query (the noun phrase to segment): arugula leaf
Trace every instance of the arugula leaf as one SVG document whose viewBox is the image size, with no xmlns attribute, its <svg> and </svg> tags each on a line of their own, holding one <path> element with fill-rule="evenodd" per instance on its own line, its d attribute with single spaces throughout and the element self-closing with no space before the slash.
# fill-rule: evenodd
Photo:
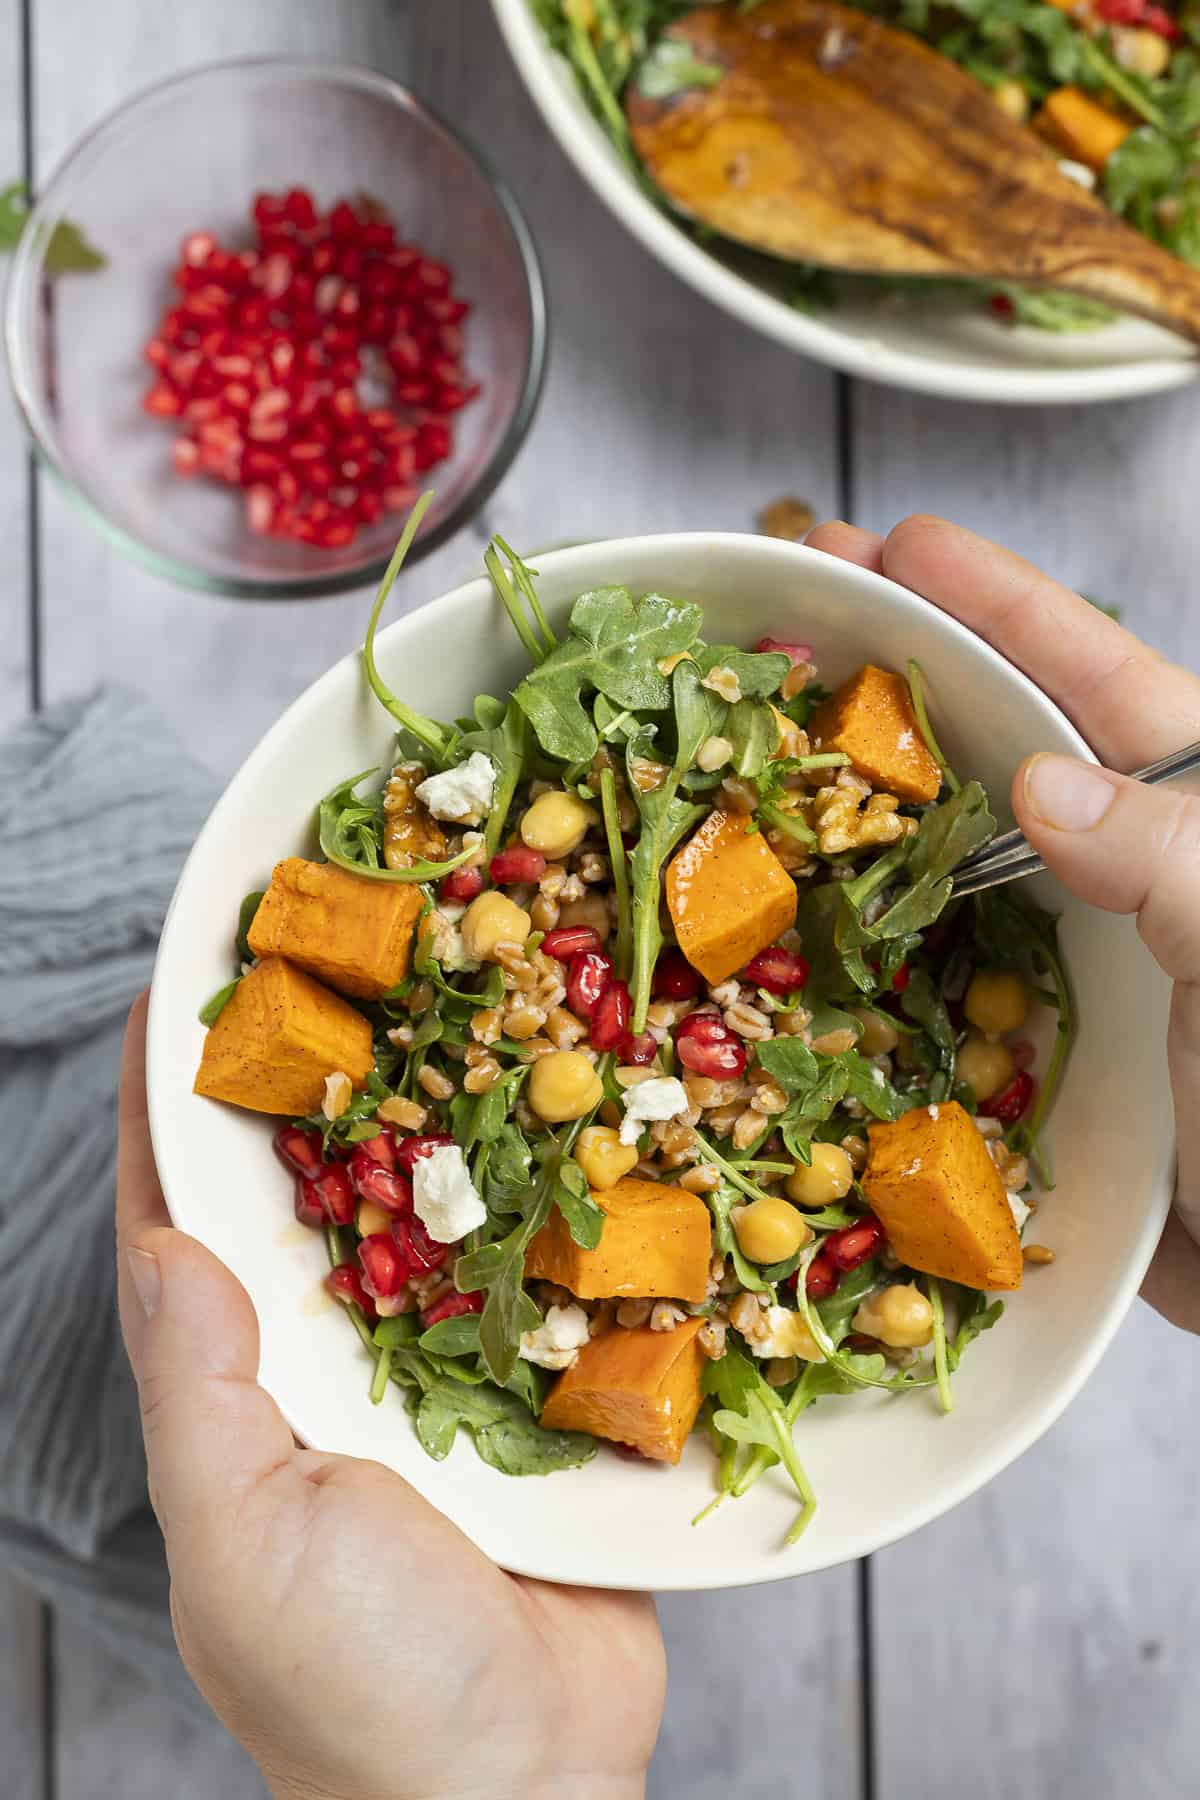
<svg viewBox="0 0 1200 1800">
<path fill-rule="evenodd" d="M 723 733 L 733 745 L 732 769 L 735 774 L 747 779 L 755 779 L 762 775 L 779 740 L 779 727 L 768 705 L 748 698 L 744 698 L 730 708 Z"/>
<path fill-rule="evenodd" d="M 990 1302 L 986 1293 L 956 1286 L 954 1291 L 958 1298 L 958 1325 L 953 1339 L 947 1345 L 947 1361 L 950 1372 L 956 1371 L 967 1348 L 981 1335 L 995 1326 L 1004 1313 L 1004 1303 L 998 1300 Z"/>
<path fill-rule="evenodd" d="M 924 744 L 938 766 L 944 783 L 954 793 L 959 793 L 961 785 L 947 761 L 934 734 L 929 720 L 925 695 L 925 677 L 919 663 L 914 659 L 910 659 L 907 665 L 907 678 L 913 709 Z"/>
<path fill-rule="evenodd" d="M 789 1546 L 796 1542 L 810 1523 L 816 1509 L 816 1496 L 795 1447 L 792 1424 L 776 1391 L 759 1374 L 754 1387 L 741 1395 L 741 1406 L 736 1410 L 725 1406 L 714 1413 L 713 1425 L 722 1435 L 736 1442 L 766 1451 L 783 1463 L 801 1499 L 801 1509 L 785 1540 Z"/>
<path fill-rule="evenodd" d="M 703 677 L 716 668 L 728 669 L 735 675 L 743 698 L 765 699 L 777 691 L 791 668 L 790 659 L 783 653 L 748 652 L 731 645 L 702 644 L 696 647 L 695 659 Z"/>
<path fill-rule="evenodd" d="M 725 73 L 720 66 L 705 62 L 696 57 L 690 46 L 682 40 L 663 38 L 640 65 L 636 79 L 637 88 L 646 98 L 665 99 L 695 88 L 716 86 Z"/>
<path fill-rule="evenodd" d="M 811 1089 L 819 1078 L 820 1070 L 816 1054 L 797 1037 L 777 1037 L 762 1042 L 756 1046 L 756 1061 L 781 1086 L 790 1098 Z"/>
<path fill-rule="evenodd" d="M 248 934 L 261 903 L 265 896 L 265 892 L 257 891 L 246 895 L 240 905 L 235 945 L 239 959 L 244 962 L 253 961 L 253 954 L 248 939 Z"/>
<path fill-rule="evenodd" d="M 381 855 L 383 819 L 382 805 L 379 800 L 369 804 L 357 798 L 354 791 L 358 784 L 376 771 L 366 770 L 340 784 L 323 797 L 318 806 L 318 833 L 321 850 L 328 861 L 354 874 L 376 880 L 405 883 L 435 881 L 459 867 L 474 853 L 469 847 L 443 862 L 419 860 L 404 868 L 392 869 L 382 866 Z"/>
<path fill-rule="evenodd" d="M 529 1189 L 532 1154 L 520 1128 L 513 1120 L 506 1120 L 490 1144 L 486 1170 L 486 1190 L 483 1196 L 490 1210 L 508 1211 L 525 1196 Z"/>
<path fill-rule="evenodd" d="M 910 968 L 909 982 L 901 997 L 901 1008 L 905 1015 L 919 1025 L 932 1044 L 940 1077 L 935 1091 L 931 1087 L 929 1099 L 936 1101 L 947 1097 L 954 1084 L 956 1055 L 955 1036 L 943 996 L 935 986 L 931 975 L 926 967 L 915 965 Z"/>
<path fill-rule="evenodd" d="M 659 788 L 643 793 L 637 785 L 634 768 L 639 759 L 653 760 L 655 726 L 646 726 L 630 739 L 626 750 L 629 789 L 640 814 L 640 836 L 630 856 L 632 923 L 631 986 L 632 1009 L 631 1029 L 636 1035 L 645 1029 L 654 968 L 663 940 L 660 922 L 662 871 L 668 857 L 687 832 L 705 816 L 706 808 L 680 800 L 678 790 L 682 767 L 679 763 L 667 772 Z M 674 678 L 687 683 L 684 664 L 676 668 Z M 676 756 L 682 757 L 688 740 L 686 736 Z"/>
<path fill-rule="evenodd" d="M 462 1314 L 441 1320 L 421 1333 L 418 1342 L 424 1352 L 443 1357 L 477 1355 L 479 1351 L 479 1314 Z"/>
<path fill-rule="evenodd" d="M 554 1199 L 567 1225 L 573 1241 L 583 1249 L 595 1249 L 601 1241 L 605 1220 L 603 1209 L 592 1199 L 584 1172 L 572 1158 L 564 1158 L 554 1190 Z"/>
<path fill-rule="evenodd" d="M 511 805 L 525 769 L 528 751 L 528 729 L 525 717 L 515 700 L 510 699 L 499 718 L 488 724 L 480 720 L 479 729 L 465 731 L 459 746 L 465 757 L 478 750 L 490 758 L 496 772 L 492 803 L 485 830 L 485 850 L 489 860 L 499 847 Z"/>
<path fill-rule="evenodd" d="M 368 682 L 379 701 L 401 726 L 426 747 L 443 769 L 453 758 L 454 734 L 437 721 L 416 712 L 399 699 L 383 681 L 375 663 L 374 646 L 379 618 L 407 556 L 420 525 L 434 498 L 433 491 L 425 491 L 414 504 L 380 585 L 369 619 L 362 654 Z"/>
<path fill-rule="evenodd" d="M 208 1000 L 198 1013 L 199 1021 L 208 1028 L 212 1026 L 232 996 L 240 982 L 240 975 L 220 989 Z"/>
<path fill-rule="evenodd" d="M 671 699 L 668 682 L 655 666 L 661 658 L 689 650 L 702 624 L 702 609 L 691 603 L 677 603 L 658 595 L 648 595 L 636 604 L 627 588 L 609 587 L 580 595 L 572 610 L 568 637 L 520 682 L 514 697 L 530 721 L 544 751 L 567 762 L 583 762 L 593 757 L 599 741 L 594 721 L 582 702 L 583 693 L 595 689 L 624 709 L 664 710 Z"/>
<path fill-rule="evenodd" d="M 620 829 L 615 773 L 610 767 L 600 773 L 599 785 L 603 822 L 612 878 L 616 909 L 616 924 L 614 948 L 616 972 L 619 978 L 628 980 L 631 964 L 633 922 L 629 859 Z"/>
<path fill-rule="evenodd" d="M 44 256 L 46 273 L 54 275 L 76 272 L 90 272 L 105 266 L 107 259 L 88 242 L 81 229 L 68 220 L 60 220 L 55 226 Z M 16 181 L 0 191 L 0 255 L 15 250 L 27 223 L 30 211 L 26 190 L 22 183 Z"/>
<path fill-rule="evenodd" d="M 402 1348 L 392 1353 L 391 1379 L 414 1390 L 410 1403 L 418 1439 L 431 1458 L 442 1461 L 451 1451 L 459 1428 L 468 1431 L 482 1460 L 503 1473 L 517 1476 L 550 1474 L 558 1470 L 579 1467 L 596 1455 L 596 1440 L 584 1433 L 545 1430 L 532 1416 L 522 1398 L 488 1382 L 478 1385 L 466 1384 L 435 1368 L 416 1349 Z"/>
<path fill-rule="evenodd" d="M 773 1298 L 773 1290 L 742 1252 L 732 1225 L 731 1214 L 733 1207 L 742 1203 L 738 1190 L 739 1183 L 752 1198 L 760 1197 L 760 1191 L 744 1181 L 701 1139 L 700 1146 L 705 1160 L 715 1162 L 728 1176 L 722 1185 L 704 1195 L 714 1220 L 713 1241 L 715 1250 L 729 1257 L 741 1286 L 751 1291 L 768 1294 Z"/>
<path fill-rule="evenodd" d="M 916 833 L 886 853 L 862 875 L 840 885 L 844 903 L 858 916 L 844 936 L 849 945 L 871 944 L 921 931 L 937 920 L 950 898 L 952 873 L 963 860 L 983 847 L 995 833 L 996 825 L 981 784 L 972 779 L 945 802 L 926 811 Z M 910 883 L 872 926 L 862 923 L 862 908 L 881 886 L 881 869 L 887 881 L 902 872 Z"/>
<path fill-rule="evenodd" d="M 935 1368 L 940 1404 L 945 1415 L 952 1411 L 953 1401 L 943 1303 L 940 1284 L 937 1278 L 931 1275 L 925 1275 L 924 1282 L 933 1313 L 932 1325 Z"/>
<path fill-rule="evenodd" d="M 534 578 L 538 572 L 529 567 L 498 534 L 493 539 L 484 556 L 485 567 L 519 637 L 532 661 L 538 665 L 559 642 L 541 609 Z M 533 616 L 535 630 L 531 628 L 521 609 L 522 601 Z M 508 559 L 510 569 L 506 575 L 501 562 L 501 554 Z"/>
</svg>

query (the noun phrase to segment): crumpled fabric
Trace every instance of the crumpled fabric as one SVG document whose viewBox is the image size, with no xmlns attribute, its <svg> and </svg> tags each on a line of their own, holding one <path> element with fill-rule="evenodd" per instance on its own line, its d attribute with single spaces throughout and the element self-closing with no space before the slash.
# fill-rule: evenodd
<svg viewBox="0 0 1200 1800">
<path fill-rule="evenodd" d="M 149 982 L 158 937 L 180 867 L 215 797 L 215 779 L 187 756 L 166 719 L 142 696 L 111 686 L 33 717 L 0 743 L 0 1294 L 0 1560 L 89 1624 L 154 1679 L 195 1696 L 171 1648 L 162 1547 L 146 1506 L 146 1480 L 136 1400 L 119 1333 L 113 1245 L 117 1078 L 125 1016 L 136 994 Z"/>
</svg>

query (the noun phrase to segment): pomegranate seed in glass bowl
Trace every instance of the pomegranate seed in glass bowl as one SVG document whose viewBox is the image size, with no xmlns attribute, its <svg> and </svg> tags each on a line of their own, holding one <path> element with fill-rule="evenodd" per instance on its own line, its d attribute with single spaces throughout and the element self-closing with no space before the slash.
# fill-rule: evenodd
<svg viewBox="0 0 1200 1800">
<path fill-rule="evenodd" d="M 318 596 L 364 585 L 382 574 L 419 486 L 437 490 L 411 555 L 441 544 L 484 504 L 524 440 L 539 397 L 546 351 L 545 297 L 536 252 L 518 205 L 466 142 L 403 87 L 369 70 L 288 59 L 252 59 L 207 65 L 144 91 L 89 129 L 47 182 L 14 257 L 5 310 L 5 343 L 16 397 L 42 459 L 108 538 L 169 580 L 248 599 Z M 46 252 L 63 219 L 78 226 L 105 261 L 94 271 L 48 282 Z"/>
</svg>

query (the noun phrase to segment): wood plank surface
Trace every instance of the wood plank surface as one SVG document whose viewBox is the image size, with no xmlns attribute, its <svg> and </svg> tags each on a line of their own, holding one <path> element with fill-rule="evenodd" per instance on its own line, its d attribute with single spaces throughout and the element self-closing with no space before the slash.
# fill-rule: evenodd
<svg viewBox="0 0 1200 1800">
<path fill-rule="evenodd" d="M 1200 1603 L 1193 1572 L 1200 1563 L 1200 1522 L 1189 1499 L 1195 1480 L 1193 1421 L 1200 1392 L 1198 1347 L 1139 1305 L 1085 1391 L 1046 1439 L 988 1489 L 945 1519 L 875 1559 L 873 1639 L 877 1680 L 878 1800 L 971 1794 L 983 1800 L 1112 1800 L 1133 1790 L 1167 1799 L 1194 1791 L 1200 1729 L 1193 1655 Z M 1007 543 L 1089 596 L 1120 607 L 1130 628 L 1192 667 L 1200 666 L 1195 510 L 1187 477 L 1200 427 L 1194 395 L 1178 395 L 1095 408 L 1034 411 L 954 406 L 862 385 L 854 394 L 855 521 L 881 531 L 913 510 L 937 511 Z"/>
<path fill-rule="evenodd" d="M 3 1772 L 0 1785 L 6 1800 L 44 1800 L 45 1784 L 44 1748 L 43 1605 L 31 1589 L 0 1572 L 0 1768 Z"/>
<path fill-rule="evenodd" d="M 0 582 L 0 732 L 23 716 L 28 708 L 31 688 L 31 664 L 28 547 L 29 466 L 25 439 L 8 379 L 0 380 L 0 543 L 3 547 L 3 578 Z M 21 101 L 22 23 L 20 0 L 0 0 L 0 190 L 23 174 L 23 109 Z"/>
</svg>

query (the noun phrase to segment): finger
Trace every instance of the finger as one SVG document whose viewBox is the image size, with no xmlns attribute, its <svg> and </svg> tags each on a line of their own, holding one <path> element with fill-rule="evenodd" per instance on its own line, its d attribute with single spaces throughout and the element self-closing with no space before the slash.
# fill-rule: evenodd
<svg viewBox="0 0 1200 1800">
<path fill-rule="evenodd" d="M 142 992 L 131 1009 L 125 1035 L 118 1098 L 117 1217 L 118 1241 L 123 1242 L 144 1225 L 169 1223 L 153 1155 L 148 1122 L 145 1074 L 145 1057 L 148 992 Z"/>
<path fill-rule="evenodd" d="M 974 630 L 1019 667 L 1061 706 L 1104 762 L 1119 768 L 1133 769 L 1200 737 L 1200 680 L 1157 655 L 1103 613 L 1019 557 L 958 526 L 919 514 L 896 525 L 882 548 L 883 573 L 924 596 Z"/>
<path fill-rule="evenodd" d="M 841 521 L 831 521 L 817 525 L 807 535 L 804 541 L 808 547 L 878 573 L 882 571 L 883 541 L 881 537 Z"/>
<path fill-rule="evenodd" d="M 250 1299 L 234 1276 L 199 1243 L 176 1230 L 154 1226 L 133 1235 L 124 1257 L 143 1323 L 135 1359 L 152 1499 L 169 1544 L 217 1544 L 236 1527 L 237 1516 L 252 1491 L 273 1476 L 289 1470 L 297 1483 L 303 1478 L 291 1468 L 293 1436 L 274 1403 L 258 1385 L 259 1326 Z"/>
<path fill-rule="evenodd" d="M 1173 1213 L 1168 1219 L 1160 1244 L 1142 1285 L 1141 1296 L 1171 1323 L 1192 1332 L 1200 1332 L 1200 1249 L 1179 1217 Z"/>
<path fill-rule="evenodd" d="M 1013 784 L 1013 808 L 1026 837 L 1067 888 L 1083 900 L 1114 913 L 1135 915 L 1139 932 L 1158 963 L 1175 982 L 1168 1041 L 1179 1155 L 1178 1206 L 1189 1233 L 1200 1242 L 1200 969 L 1200 799 L 1163 788 L 1151 788 L 1071 758 L 1041 754 L 1021 765 Z"/>
</svg>

